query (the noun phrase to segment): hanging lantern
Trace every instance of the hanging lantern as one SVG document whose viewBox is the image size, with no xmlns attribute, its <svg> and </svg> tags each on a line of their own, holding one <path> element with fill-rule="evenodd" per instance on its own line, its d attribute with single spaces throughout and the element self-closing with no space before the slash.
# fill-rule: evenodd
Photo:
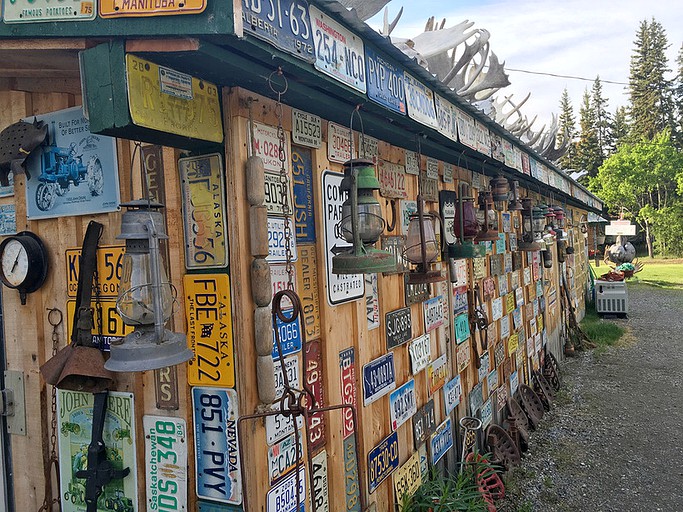
<svg viewBox="0 0 683 512">
<path fill-rule="evenodd" d="M 541 251 L 541 252 L 543 263 L 544 268 L 552 268 L 553 262 L 552 257 L 552 253 L 551 249 L 548 248 Z"/>
<path fill-rule="evenodd" d="M 480 213 L 483 213 L 483 226 L 481 230 L 474 240 L 475 242 L 492 241 L 498 240 L 498 231 L 490 227 L 491 221 L 491 216 L 496 215 L 496 213 L 493 209 L 493 199 L 491 191 L 487 191 L 485 192 L 480 192 L 478 200 Z"/>
<path fill-rule="evenodd" d="M 459 186 L 458 202 L 456 206 L 454 218 L 454 234 L 458 240 L 456 243 L 449 246 L 449 256 L 453 258 L 468 258 L 481 257 L 485 255 L 485 247 L 471 242 L 479 234 L 479 225 L 477 221 L 476 211 L 474 207 L 474 199 L 471 193 L 471 189 L 467 183 L 462 182 Z"/>
<path fill-rule="evenodd" d="M 541 249 L 541 245 L 535 241 L 535 235 L 536 227 L 534 214 L 535 208 L 532 207 L 532 200 L 529 198 L 525 198 L 522 202 L 523 207 L 522 214 L 522 240 L 518 242 L 518 251 L 537 251 Z"/>
<path fill-rule="evenodd" d="M 126 244 L 117 309 L 125 324 L 135 328 L 132 333 L 111 343 L 111 356 L 105 364 L 106 369 L 120 372 L 152 370 L 182 363 L 192 358 L 194 354 L 188 349 L 185 335 L 165 330 L 165 325 L 172 316 L 175 299 L 175 289 L 169 281 L 160 256 L 160 240 L 167 240 L 168 236 L 165 232 L 163 216 L 159 210 L 163 205 L 142 199 L 122 204 L 128 210 L 122 215 L 121 232 L 117 238 L 125 240 Z"/>
<path fill-rule="evenodd" d="M 511 191 L 511 196 L 510 200 L 508 204 L 508 211 L 522 211 L 524 208 L 519 198 L 519 192 L 518 188 L 520 183 L 516 180 L 512 182 Z"/>
<path fill-rule="evenodd" d="M 503 211 L 510 194 L 510 188 L 508 180 L 503 175 L 499 175 L 491 180 L 491 191 L 496 211 Z"/>
<path fill-rule="evenodd" d="M 424 214 L 424 203 L 422 196 L 418 193 L 417 202 L 417 214 L 411 215 L 404 254 L 405 258 L 417 267 L 409 273 L 408 284 L 421 284 L 437 282 L 445 279 L 439 270 L 431 270 L 431 264 L 437 260 L 440 248 L 436 238 L 434 226 L 436 218 L 433 214 Z"/>
<path fill-rule="evenodd" d="M 346 193 L 347 197 L 342 206 L 342 219 L 336 227 L 338 235 L 353 246 L 347 250 L 335 255 L 332 261 L 333 266 L 332 272 L 336 274 L 352 274 L 387 272 L 396 270 L 396 258 L 391 253 L 373 248 L 387 224 L 381 215 L 381 208 L 373 192 L 379 189 L 379 183 L 375 175 L 374 165 L 371 160 L 363 159 L 352 159 L 344 163 L 344 177 L 340 186 L 341 191 Z"/>
</svg>

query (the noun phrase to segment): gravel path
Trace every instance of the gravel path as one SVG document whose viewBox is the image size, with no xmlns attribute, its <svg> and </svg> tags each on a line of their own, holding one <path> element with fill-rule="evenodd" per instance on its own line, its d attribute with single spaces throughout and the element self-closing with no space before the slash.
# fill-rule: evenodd
<svg viewBox="0 0 683 512">
<path fill-rule="evenodd" d="M 501 512 L 535 511 L 628 512 L 683 511 L 683 290 L 667 290 L 638 285 L 629 285 L 629 319 L 615 320 L 628 328 L 624 341 L 602 353 L 582 353 L 561 363 L 563 387 L 551 412 L 547 413 L 538 431 L 531 433 L 530 449 L 522 463 L 507 479 L 508 497 L 499 507 Z"/>
</svg>

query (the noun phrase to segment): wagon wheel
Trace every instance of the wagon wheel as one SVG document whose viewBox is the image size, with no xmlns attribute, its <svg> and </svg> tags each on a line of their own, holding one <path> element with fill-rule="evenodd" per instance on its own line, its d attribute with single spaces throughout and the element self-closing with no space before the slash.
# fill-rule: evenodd
<svg viewBox="0 0 683 512">
<path fill-rule="evenodd" d="M 92 196 L 100 196 L 103 192 L 103 185 L 104 183 L 102 166 L 99 158 L 94 157 L 89 160 L 87 167 L 86 179 L 90 192 Z"/>
<path fill-rule="evenodd" d="M 507 404 L 509 415 L 507 419 L 510 426 L 511 437 L 517 441 L 520 451 L 525 451 L 528 449 L 529 431 L 529 424 L 528 419 L 522 408 L 517 400 L 512 397 L 508 398 Z"/>
<path fill-rule="evenodd" d="M 558 361 L 552 353 L 548 351 L 545 355 L 543 369 L 543 374 L 546 379 L 555 391 L 559 391 L 561 384 L 561 380 L 559 366 Z"/>
<path fill-rule="evenodd" d="M 532 380 L 534 385 L 534 389 L 541 400 L 546 411 L 549 411 L 555 398 L 555 394 L 551 387 L 541 372 L 535 371 L 532 374 Z"/>
<path fill-rule="evenodd" d="M 526 414 L 529 418 L 530 426 L 535 430 L 544 414 L 544 407 L 539 397 L 532 388 L 525 384 L 521 384 L 519 387 L 520 393 L 522 400 L 522 405 Z"/>
<path fill-rule="evenodd" d="M 54 207 L 57 195 L 56 192 L 56 185 L 48 183 L 41 182 L 38 186 L 36 190 L 36 206 L 42 211 L 48 211 Z"/>
<path fill-rule="evenodd" d="M 496 462 L 508 470 L 519 465 L 521 461 L 521 456 L 516 444 L 505 429 L 497 425 L 491 425 L 487 431 L 487 442 L 490 449 Z"/>
</svg>

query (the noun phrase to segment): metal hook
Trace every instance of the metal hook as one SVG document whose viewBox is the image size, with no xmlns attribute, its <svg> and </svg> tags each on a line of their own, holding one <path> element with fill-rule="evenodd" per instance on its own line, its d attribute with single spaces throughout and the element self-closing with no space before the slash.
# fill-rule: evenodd
<svg viewBox="0 0 683 512">
<path fill-rule="evenodd" d="M 357 116 L 360 124 L 361 130 L 359 138 L 359 145 L 362 150 L 364 148 L 365 140 L 365 135 L 363 122 L 362 117 L 360 112 L 361 104 L 357 104 L 354 108 L 351 113 L 349 126 L 350 138 L 350 148 L 351 158 L 353 158 L 354 152 L 354 146 L 353 125 L 354 115 Z M 360 157 L 360 150 L 359 155 Z"/>
<path fill-rule="evenodd" d="M 277 70 L 273 71 L 268 77 L 267 81 L 268 85 L 272 92 L 279 96 L 283 95 L 287 92 L 288 88 L 288 82 L 285 76 L 281 67 L 278 67 Z M 282 87 L 282 90 L 279 89 L 274 80 L 274 78 L 276 75 L 282 78 L 283 84 L 279 87 Z"/>
<path fill-rule="evenodd" d="M 48 321 L 52 327 L 57 327 L 62 323 L 63 319 L 63 315 L 62 311 L 58 308 L 54 307 L 55 308 L 45 308 L 49 311 L 48 316 Z"/>
<path fill-rule="evenodd" d="M 388 232 L 392 232 L 395 228 L 396 224 L 396 199 L 392 199 L 390 200 L 386 200 L 386 205 L 390 204 L 391 206 L 391 223 L 387 222 L 386 223 L 386 228 Z"/>
</svg>

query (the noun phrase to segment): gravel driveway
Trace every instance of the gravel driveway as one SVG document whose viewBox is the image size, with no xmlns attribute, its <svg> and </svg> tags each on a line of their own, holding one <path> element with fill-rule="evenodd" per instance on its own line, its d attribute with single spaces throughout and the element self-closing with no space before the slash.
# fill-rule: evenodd
<svg viewBox="0 0 683 512">
<path fill-rule="evenodd" d="M 548 512 L 556 511 L 617 512 L 683 511 L 683 290 L 668 290 L 629 284 L 629 319 L 615 320 L 628 328 L 627 335 L 621 343 L 600 354 L 582 353 L 561 363 L 563 387 L 551 412 L 547 413 L 539 429 L 530 436 L 530 449 L 522 463 L 507 479 L 507 498 L 498 508 L 505 512 L 529 511 Z"/>
</svg>

